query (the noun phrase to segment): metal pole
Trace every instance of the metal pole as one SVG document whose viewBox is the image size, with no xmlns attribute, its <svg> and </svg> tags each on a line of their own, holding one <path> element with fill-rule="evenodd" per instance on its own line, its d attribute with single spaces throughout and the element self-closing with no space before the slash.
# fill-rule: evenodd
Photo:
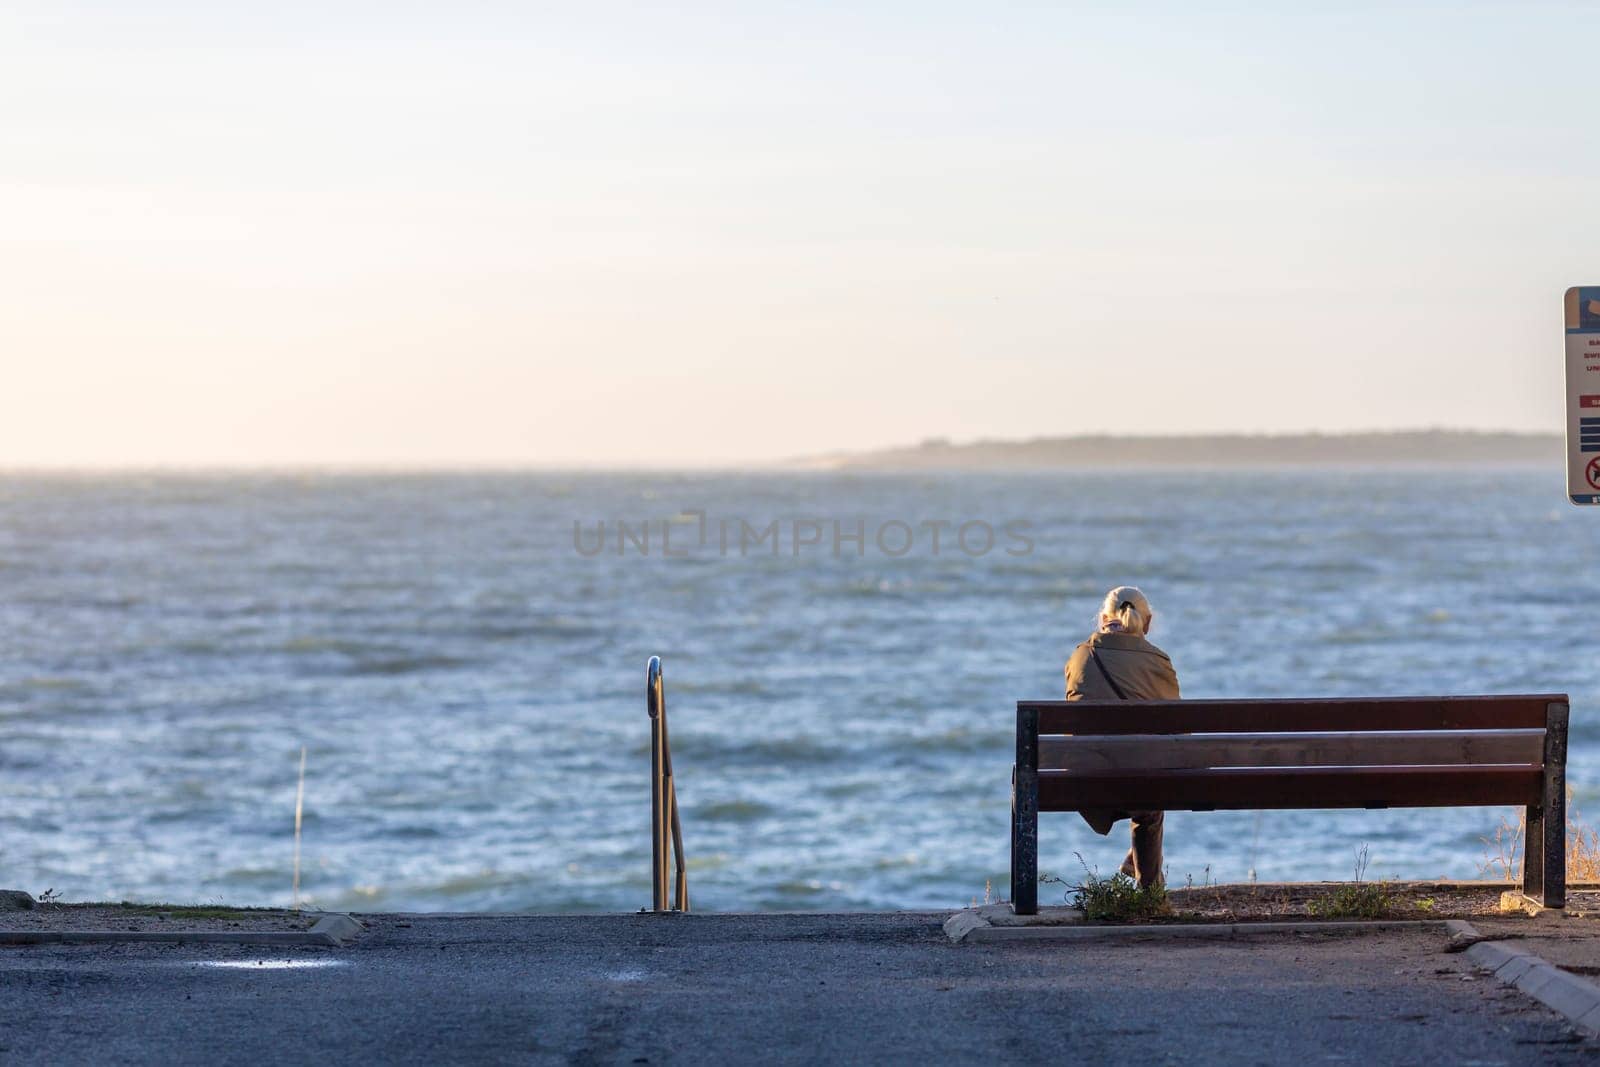
<svg viewBox="0 0 1600 1067">
<path fill-rule="evenodd" d="M 665 706 L 663 668 L 659 657 L 650 657 L 647 671 L 647 710 L 651 719 L 652 739 L 652 898 L 654 911 L 689 911 L 689 904 L 681 823 L 671 762 L 670 739 Z M 669 848 L 676 872 L 675 890 L 669 908 Z"/>
<path fill-rule="evenodd" d="M 669 797 L 671 808 L 671 825 L 676 872 L 676 886 L 674 898 L 674 910 L 685 912 L 690 910 L 687 891 L 686 868 L 683 846 L 681 824 L 676 798 L 675 783 L 669 783 Z"/>
<path fill-rule="evenodd" d="M 663 900 L 668 900 L 668 887 L 671 880 L 668 868 L 669 849 L 681 868 L 681 831 L 676 801 L 675 779 L 673 773 L 669 729 L 664 698 L 658 701 L 658 719 L 662 740 L 663 766 L 662 780 L 666 808 L 662 828 L 662 865 L 659 875 Z M 682 893 L 680 889 L 672 910 L 681 910 Z M 670 832 L 670 843 L 667 836 Z"/>
<path fill-rule="evenodd" d="M 688 911 L 685 861 L 680 816 L 677 801 L 670 743 L 670 733 L 665 706 L 663 685 L 658 696 L 658 718 L 662 740 L 664 791 L 668 814 L 663 825 L 661 885 L 663 899 L 666 899 L 669 876 L 666 866 L 667 845 L 666 834 L 671 831 L 671 850 L 676 871 L 676 885 L 671 910 Z"/>
<path fill-rule="evenodd" d="M 665 735 L 663 709 L 662 665 L 659 657 L 650 657 L 647 669 L 647 711 L 651 721 L 651 816 L 652 856 L 652 910 L 659 912 L 667 910 L 666 846 L 667 806 L 669 802 L 665 792 Z"/>
</svg>

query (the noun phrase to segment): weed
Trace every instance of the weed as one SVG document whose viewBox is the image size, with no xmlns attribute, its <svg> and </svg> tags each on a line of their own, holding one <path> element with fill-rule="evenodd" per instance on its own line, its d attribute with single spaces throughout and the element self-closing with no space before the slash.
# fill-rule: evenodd
<svg viewBox="0 0 1600 1067">
<path fill-rule="evenodd" d="M 1370 860 L 1370 850 L 1364 843 L 1356 853 L 1354 882 L 1339 887 L 1330 896 L 1310 901 L 1307 906 L 1308 913 L 1319 918 L 1378 918 L 1388 910 L 1391 900 L 1388 888 L 1382 883 L 1368 883 L 1363 880 Z"/>
<path fill-rule="evenodd" d="M 1072 888 L 1073 893 L 1070 904 L 1081 909 L 1088 920 L 1113 920 L 1146 919 L 1166 916 L 1172 913 L 1166 888 L 1160 883 L 1147 887 L 1142 887 L 1120 871 L 1109 878 L 1103 878 L 1090 869 L 1080 855 L 1079 860 L 1084 866 L 1084 883 Z"/>
<path fill-rule="evenodd" d="M 1415 902 L 1418 909 L 1427 912 L 1432 912 L 1436 905 L 1436 900 L 1430 896 L 1424 898 L 1420 898 Z"/>
<path fill-rule="evenodd" d="M 1377 918 L 1385 914 L 1390 902 L 1387 888 L 1381 883 L 1352 883 L 1340 887 L 1330 896 L 1310 901 L 1307 906 L 1308 913 L 1319 918 Z"/>
</svg>

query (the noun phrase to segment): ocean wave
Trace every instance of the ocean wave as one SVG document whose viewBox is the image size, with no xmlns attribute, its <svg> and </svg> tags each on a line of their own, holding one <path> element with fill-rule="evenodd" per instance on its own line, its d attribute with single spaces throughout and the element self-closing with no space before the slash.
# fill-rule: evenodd
<svg viewBox="0 0 1600 1067">
<path fill-rule="evenodd" d="M 591 637 L 605 632 L 601 627 L 575 620 L 548 620 L 540 622 L 492 624 L 481 624 L 465 627 L 456 632 L 467 638 L 494 641 L 523 641 L 544 638 L 570 638 Z"/>
<path fill-rule="evenodd" d="M 455 656 L 418 654 L 397 657 L 363 660 L 350 665 L 342 673 L 354 676 L 387 676 L 447 670 L 455 670 L 475 665 L 476 660 Z"/>
<path fill-rule="evenodd" d="M 963 726 L 936 732 L 925 732 L 913 729 L 894 734 L 887 744 L 889 748 L 919 752 L 952 752 L 959 753 L 1004 752 L 1016 741 L 1014 733 L 997 730 L 973 730 Z"/>
<path fill-rule="evenodd" d="M 675 765 L 680 754 L 683 759 L 710 764 L 745 765 L 768 765 L 823 764 L 837 762 L 851 757 L 849 750 L 808 736 L 766 737 L 743 740 L 722 736 L 699 735 L 681 736 L 674 731 L 673 742 Z M 634 748 L 639 755 L 648 755 L 649 749 L 647 744 Z"/>
<path fill-rule="evenodd" d="M 415 652 L 399 644 L 367 642 L 331 637 L 302 637 L 286 641 L 277 646 L 277 651 L 293 656 L 311 658 L 339 657 L 346 661 L 333 668 L 337 673 L 355 676 L 370 675 L 396 675 L 441 670 L 452 670 L 472 665 L 476 660 L 462 656 L 427 652 Z"/>
<path fill-rule="evenodd" d="M 278 651 L 291 654 L 321 654 L 334 653 L 348 655 L 359 655 L 383 651 L 385 647 L 342 638 L 324 637 L 297 637 L 285 641 L 277 647 Z"/>
<path fill-rule="evenodd" d="M 773 814 L 779 810 L 767 804 L 755 801 L 726 801 L 706 804 L 697 807 L 690 813 L 693 818 L 711 821 L 750 822 Z"/>
<path fill-rule="evenodd" d="M 823 593 L 848 598 L 870 598 L 887 597 L 903 599 L 919 595 L 944 595 L 959 591 L 956 583 L 933 579 L 908 579 L 863 578 L 855 579 L 836 587 L 824 587 Z"/>
<path fill-rule="evenodd" d="M 275 889 L 280 887 L 293 876 L 289 866 L 240 866 L 226 870 L 221 876 L 221 882 Z"/>
<path fill-rule="evenodd" d="M 453 897 L 470 896 L 487 890 L 502 889 L 526 884 L 529 880 L 528 874 L 501 871 L 494 868 L 484 868 L 474 873 L 464 873 L 433 883 L 408 886 L 408 891 L 430 896 Z"/>
<path fill-rule="evenodd" d="M 752 674 L 730 679 L 702 681 L 691 678 L 670 678 L 667 683 L 669 705 L 673 694 L 754 696 L 765 696 L 769 694 L 769 689 L 758 676 Z"/>
<path fill-rule="evenodd" d="M 90 683 L 81 678 L 72 676 L 35 676 L 21 679 L 0 687 L 0 693 L 10 689 L 21 691 L 34 690 L 49 691 L 76 690 L 88 688 Z"/>
<path fill-rule="evenodd" d="M 387 902 L 392 897 L 389 887 L 377 884 L 357 884 L 339 889 L 324 889 L 308 890 L 302 894 L 302 906 L 319 908 L 327 910 L 356 912 L 373 910 L 375 906 Z"/>
<path fill-rule="evenodd" d="M 840 893 L 846 890 L 845 884 L 838 881 L 823 881 L 819 879 L 793 879 L 778 882 L 771 887 L 779 895 L 806 897 L 829 893 Z"/>
</svg>

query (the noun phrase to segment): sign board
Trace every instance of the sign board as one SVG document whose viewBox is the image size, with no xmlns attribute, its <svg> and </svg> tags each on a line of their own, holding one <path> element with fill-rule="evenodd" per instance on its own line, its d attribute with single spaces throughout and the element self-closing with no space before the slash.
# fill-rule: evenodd
<svg viewBox="0 0 1600 1067">
<path fill-rule="evenodd" d="M 1600 285 L 1569 288 L 1565 295 L 1566 354 L 1566 437 L 1568 496 L 1572 503 L 1579 505 L 1600 505 Z"/>
</svg>

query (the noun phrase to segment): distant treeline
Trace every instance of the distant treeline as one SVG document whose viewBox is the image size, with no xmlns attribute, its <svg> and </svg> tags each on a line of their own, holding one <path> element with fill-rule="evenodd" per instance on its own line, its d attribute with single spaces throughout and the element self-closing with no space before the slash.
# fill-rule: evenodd
<svg viewBox="0 0 1600 1067">
<path fill-rule="evenodd" d="M 1100 435 L 1042 438 L 1015 441 L 983 440 L 959 445 L 938 438 L 910 447 L 858 453 L 837 453 L 802 462 L 804 466 L 826 469 L 885 470 L 928 469 L 1012 469 L 1120 466 L 1376 465 L 1454 465 L 1540 463 L 1562 463 L 1563 439 L 1555 434 L 1426 430 L 1375 433 L 1252 435 L 1117 436 Z"/>
</svg>

